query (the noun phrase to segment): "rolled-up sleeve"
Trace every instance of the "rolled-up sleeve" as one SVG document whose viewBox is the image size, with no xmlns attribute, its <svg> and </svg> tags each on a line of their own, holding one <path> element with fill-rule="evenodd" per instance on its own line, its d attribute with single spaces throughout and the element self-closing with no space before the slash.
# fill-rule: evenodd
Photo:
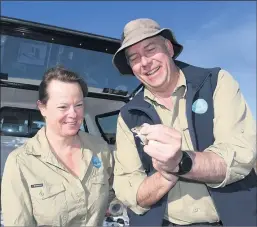
<svg viewBox="0 0 257 227">
<path fill-rule="evenodd" d="M 242 179 L 249 174 L 249 173 L 254 167 L 256 163 L 256 123 L 248 106 L 241 92 L 238 84 L 234 78 L 225 70 L 221 70 L 218 76 L 217 86 L 215 90 L 213 98 L 214 102 L 214 136 L 215 140 L 213 144 L 205 150 L 213 152 L 223 158 L 227 166 L 226 175 L 224 181 L 220 184 L 208 184 L 208 186 L 215 188 L 222 187 Z"/>
<path fill-rule="evenodd" d="M 28 188 L 25 179 L 24 179 L 17 160 L 18 159 L 14 152 L 9 155 L 5 164 L 1 186 L 1 200 L 3 220 L 4 226 L 36 226 L 33 216 L 32 211 L 32 207 Z"/>
<path fill-rule="evenodd" d="M 141 184 L 147 176 L 143 168 L 142 163 L 139 157 L 132 134 L 123 120 L 119 114 L 117 126 L 116 143 L 117 148 L 114 154 L 115 165 L 114 168 L 114 188 L 117 198 L 121 201 L 133 211 L 138 214 L 142 214 L 149 210 L 145 208 L 141 207 L 137 204 L 137 192 Z"/>
</svg>

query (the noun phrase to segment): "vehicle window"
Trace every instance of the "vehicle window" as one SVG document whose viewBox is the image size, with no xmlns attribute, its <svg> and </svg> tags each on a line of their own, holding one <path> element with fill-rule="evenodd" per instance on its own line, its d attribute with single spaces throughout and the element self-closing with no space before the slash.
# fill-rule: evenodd
<svg viewBox="0 0 257 227">
<path fill-rule="evenodd" d="M 28 125 L 29 113 L 23 109 L 21 109 L 18 111 L 14 111 L 13 109 L 9 108 L 3 108 L 0 113 L 0 125 L 1 135 L 6 135 L 6 136 L 10 135 L 21 136 L 28 135 Z"/>
<path fill-rule="evenodd" d="M 80 128 L 80 130 L 85 131 L 83 132 L 88 132 L 88 130 L 85 119 L 84 120 Z"/>
<path fill-rule="evenodd" d="M 89 87 L 99 88 L 101 89 L 108 88 L 125 91 L 130 93 L 139 85 L 139 81 L 133 76 L 121 76 L 112 64 L 112 54 L 74 47 L 53 43 L 28 39 L 21 37 L 16 37 L 8 35 L 1 35 L 1 73 L 8 73 L 8 78 L 17 78 L 41 80 L 43 74 L 47 69 L 56 65 L 62 65 L 73 71 L 79 73 L 85 80 L 88 84 Z"/>
<path fill-rule="evenodd" d="M 116 142 L 116 136 L 117 120 L 119 112 L 120 111 L 115 111 L 109 113 L 98 115 L 96 117 L 96 123 L 102 136 L 106 141 L 109 144 L 115 144 Z"/>
<path fill-rule="evenodd" d="M 40 111 L 33 109 L 16 108 L 10 107 L 3 107 L 0 111 L 0 128 L 1 136 L 5 136 L 26 137 L 33 137 L 44 125 L 45 127 L 45 123 L 44 119 L 41 114 Z M 85 119 L 82 125 L 81 124 L 80 130 L 87 132 L 88 132 L 88 128 L 87 130 Z"/>
<path fill-rule="evenodd" d="M 45 122 L 40 112 L 38 111 L 35 111 L 31 112 L 31 133 L 33 137 L 38 131 L 39 130 L 44 126 L 45 126 Z"/>
</svg>

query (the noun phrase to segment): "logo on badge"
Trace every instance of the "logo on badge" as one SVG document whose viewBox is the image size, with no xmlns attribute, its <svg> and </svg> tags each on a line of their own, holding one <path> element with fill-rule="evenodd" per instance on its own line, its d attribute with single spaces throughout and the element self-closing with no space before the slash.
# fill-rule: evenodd
<svg viewBox="0 0 257 227">
<path fill-rule="evenodd" d="M 192 111 L 198 114 L 204 114 L 208 109 L 208 103 L 203 99 L 198 99 L 193 103 L 192 107 Z"/>
<path fill-rule="evenodd" d="M 99 168 L 101 167 L 101 163 L 100 159 L 96 156 L 93 156 L 92 161 L 92 163 L 94 167 Z"/>
</svg>

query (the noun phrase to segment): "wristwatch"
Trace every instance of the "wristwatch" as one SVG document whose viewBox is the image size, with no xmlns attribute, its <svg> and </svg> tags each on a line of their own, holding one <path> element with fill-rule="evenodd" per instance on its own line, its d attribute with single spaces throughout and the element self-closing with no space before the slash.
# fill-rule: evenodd
<svg viewBox="0 0 257 227">
<path fill-rule="evenodd" d="M 189 155 L 187 151 L 182 151 L 182 158 L 178 166 L 179 166 L 179 168 L 178 172 L 174 173 L 177 175 L 183 175 L 191 171 L 193 165 L 193 161 L 190 155 Z"/>
</svg>

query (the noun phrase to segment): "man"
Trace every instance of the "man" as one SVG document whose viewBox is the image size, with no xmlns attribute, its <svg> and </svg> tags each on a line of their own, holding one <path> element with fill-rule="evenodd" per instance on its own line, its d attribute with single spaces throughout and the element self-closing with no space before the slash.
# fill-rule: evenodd
<svg viewBox="0 0 257 227">
<path fill-rule="evenodd" d="M 158 23 L 150 19 L 139 19 L 129 22 L 124 28 L 121 46 L 114 56 L 113 63 L 121 74 L 134 74 L 142 83 L 144 87 L 133 99 L 121 109 L 117 125 L 117 150 L 115 154 L 114 181 L 114 189 L 117 197 L 127 206 L 131 226 L 141 226 L 206 225 L 239 225 L 256 226 L 256 177 L 253 167 L 256 160 L 256 135 L 255 122 L 240 90 L 238 84 L 228 72 L 219 68 L 205 69 L 193 66 L 175 60 L 181 52 L 183 48 L 176 40 L 172 32 L 168 28 L 161 29 Z"/>
</svg>

